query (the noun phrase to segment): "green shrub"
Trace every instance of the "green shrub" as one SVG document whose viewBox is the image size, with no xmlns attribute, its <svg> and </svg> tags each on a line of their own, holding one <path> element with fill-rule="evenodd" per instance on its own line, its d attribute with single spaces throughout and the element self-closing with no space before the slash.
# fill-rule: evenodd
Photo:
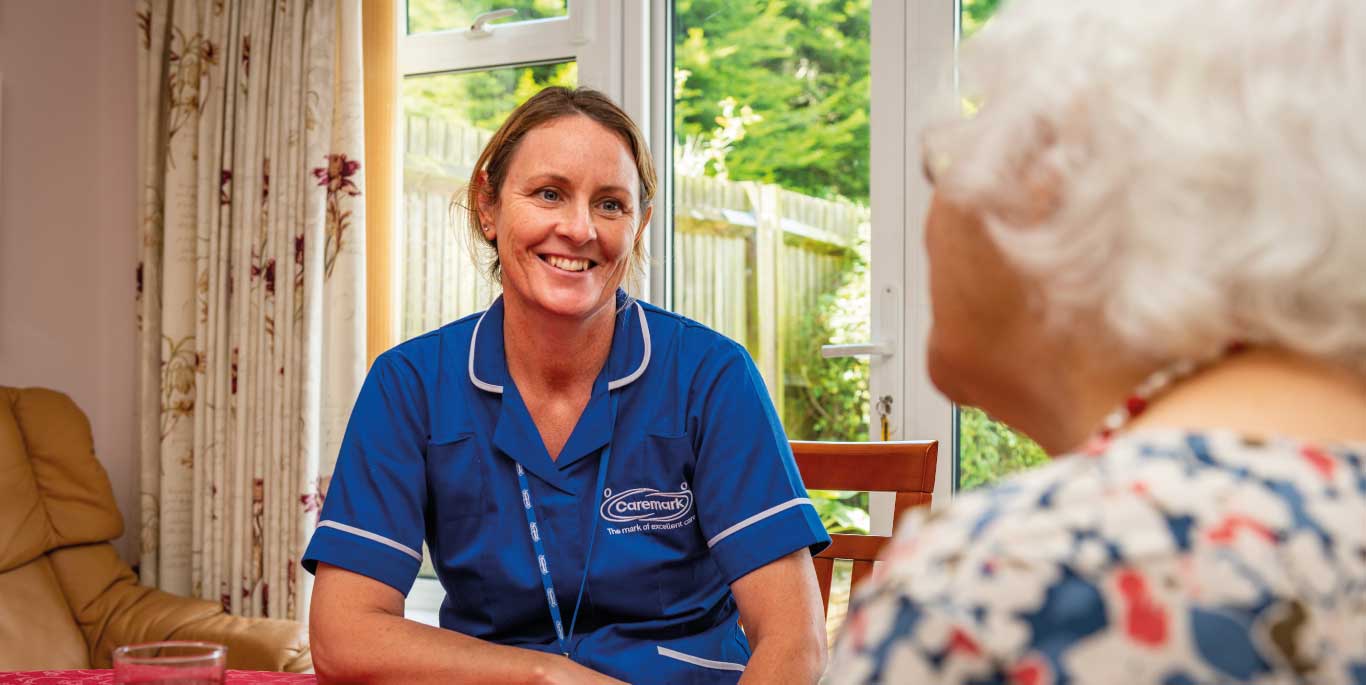
<svg viewBox="0 0 1366 685">
<path fill-rule="evenodd" d="M 965 489 L 990 484 L 1009 474 L 1033 467 L 1048 461 L 1049 457 L 1037 444 L 1005 425 L 995 421 L 979 409 L 968 407 L 959 407 L 959 487 Z"/>
</svg>

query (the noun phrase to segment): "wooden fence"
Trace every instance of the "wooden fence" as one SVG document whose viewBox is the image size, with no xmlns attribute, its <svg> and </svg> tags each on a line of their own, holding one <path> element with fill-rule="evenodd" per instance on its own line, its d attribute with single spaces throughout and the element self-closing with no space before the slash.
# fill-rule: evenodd
<svg viewBox="0 0 1366 685">
<path fill-rule="evenodd" d="M 788 385 L 801 382 L 785 371 L 788 359 L 803 347 L 798 337 L 803 319 L 815 310 L 821 296 L 837 288 L 852 256 L 868 240 L 869 209 L 853 203 L 808 197 L 773 185 L 702 177 L 677 177 L 674 188 L 674 310 L 699 321 L 744 344 L 752 354 L 781 412 Z M 497 292 L 472 262 L 459 195 L 490 133 L 427 118 L 410 117 L 406 120 L 403 225 L 401 229 L 401 333 L 404 340 L 487 306 Z"/>
</svg>

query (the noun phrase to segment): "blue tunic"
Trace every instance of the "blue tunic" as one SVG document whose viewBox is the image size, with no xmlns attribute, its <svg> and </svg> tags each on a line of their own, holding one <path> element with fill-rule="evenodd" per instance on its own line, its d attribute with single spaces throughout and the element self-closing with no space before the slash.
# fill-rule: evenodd
<svg viewBox="0 0 1366 685">
<path fill-rule="evenodd" d="M 501 298 L 491 308 L 399 345 L 376 359 L 356 402 L 317 528 L 302 562 L 311 573 L 319 560 L 379 580 L 407 594 L 418 572 L 424 538 L 447 596 L 439 613 L 442 627 L 496 643 L 546 651 L 559 649 L 530 535 L 515 466 L 524 468 L 561 611 L 568 624 L 580 586 L 592 525 L 597 535 L 577 625 L 568 645 L 572 660 L 630 683 L 735 683 L 750 655 L 729 583 L 804 546 L 816 553 L 830 542 L 802 484 L 782 428 L 751 358 L 740 345 L 691 320 L 640 302 L 620 308 L 608 360 L 595 382 L 591 398 L 557 460 L 551 459 L 506 367 L 503 345 L 503 308 Z M 597 467 L 609 439 L 612 445 L 605 491 L 596 498 Z M 608 393 L 617 395 L 615 423 Z"/>
</svg>

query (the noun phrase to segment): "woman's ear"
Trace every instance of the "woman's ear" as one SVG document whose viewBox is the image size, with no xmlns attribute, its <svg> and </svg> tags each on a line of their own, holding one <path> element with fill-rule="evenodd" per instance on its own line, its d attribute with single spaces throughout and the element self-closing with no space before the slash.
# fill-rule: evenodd
<svg viewBox="0 0 1366 685">
<path fill-rule="evenodd" d="M 475 193 L 481 234 L 488 240 L 493 241 L 496 237 L 495 223 L 496 219 L 496 200 L 489 186 L 489 179 L 486 171 L 480 170 L 475 179 Z"/>
<path fill-rule="evenodd" d="M 635 238 L 636 247 L 638 247 L 640 242 L 643 240 L 645 234 L 645 230 L 651 219 L 654 206 L 652 204 L 645 207 L 642 217 L 637 230 L 637 234 Z"/>
</svg>

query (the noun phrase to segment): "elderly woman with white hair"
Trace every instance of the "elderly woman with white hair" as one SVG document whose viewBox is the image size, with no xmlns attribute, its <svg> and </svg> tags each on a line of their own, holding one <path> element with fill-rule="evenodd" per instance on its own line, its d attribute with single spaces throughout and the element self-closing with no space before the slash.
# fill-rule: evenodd
<svg viewBox="0 0 1366 685">
<path fill-rule="evenodd" d="M 830 671 L 833 683 L 1366 683 L 1366 3 L 1361 0 L 1079 0 L 1014 0 L 964 48 L 963 82 L 981 107 L 973 116 L 934 126 L 925 135 L 926 172 L 936 194 L 925 226 L 934 314 L 928 363 L 934 383 L 954 401 L 980 407 L 1035 438 L 1052 454 L 1072 455 L 990 489 L 961 495 L 940 515 L 907 517 L 872 582 L 858 592 Z"/>
</svg>

